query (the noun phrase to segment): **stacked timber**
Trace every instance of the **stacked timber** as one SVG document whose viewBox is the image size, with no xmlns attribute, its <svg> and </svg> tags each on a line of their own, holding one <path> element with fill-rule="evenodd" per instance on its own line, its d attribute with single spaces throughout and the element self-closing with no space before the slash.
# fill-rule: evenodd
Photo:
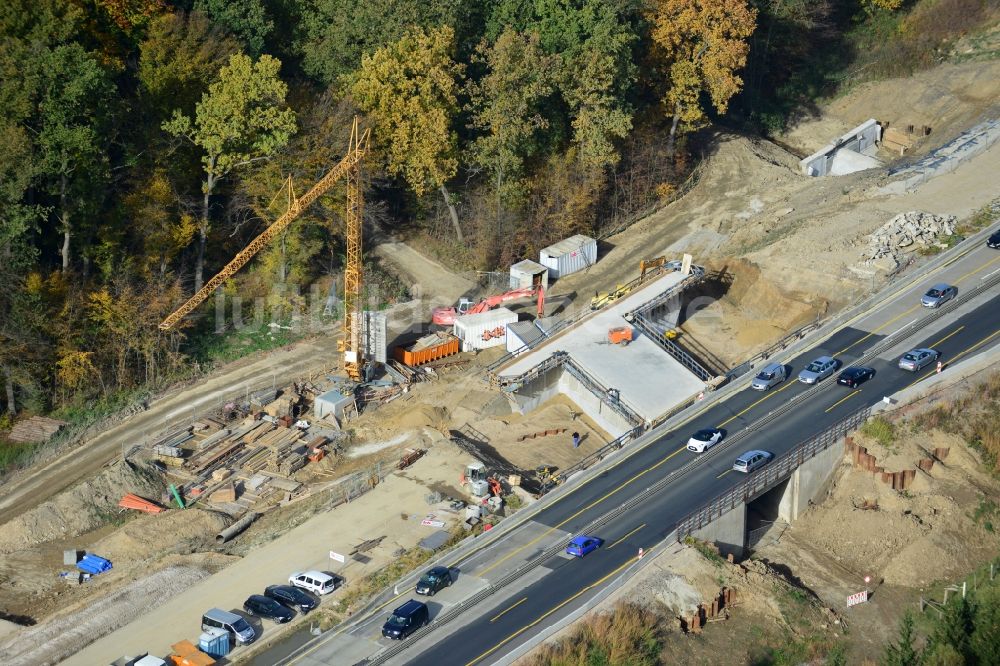
<svg viewBox="0 0 1000 666">
<path fill-rule="evenodd" d="M 886 126 L 883 131 L 882 138 L 882 146 L 887 149 L 901 156 L 913 148 L 917 140 L 930 134 L 932 128 L 925 126 L 916 127 L 913 125 L 901 125 L 899 128 Z"/>
<path fill-rule="evenodd" d="M 213 492 L 210 497 L 210 501 L 214 503 L 224 503 L 235 502 L 237 497 L 236 488 L 234 483 L 231 481 L 222 485 Z"/>
<path fill-rule="evenodd" d="M 195 421 L 191 424 L 195 433 L 200 433 L 206 436 L 221 430 L 225 429 L 225 423 L 214 417 L 206 417 Z"/>
<path fill-rule="evenodd" d="M 291 476 L 291 474 L 305 466 L 307 459 L 306 455 L 300 451 L 292 449 L 291 443 L 287 443 L 273 449 L 264 470 L 286 476 Z"/>
<path fill-rule="evenodd" d="M 7 439 L 13 442 L 24 443 L 41 443 L 47 441 L 67 424 L 63 421 L 39 416 L 34 416 L 15 424 Z"/>
</svg>

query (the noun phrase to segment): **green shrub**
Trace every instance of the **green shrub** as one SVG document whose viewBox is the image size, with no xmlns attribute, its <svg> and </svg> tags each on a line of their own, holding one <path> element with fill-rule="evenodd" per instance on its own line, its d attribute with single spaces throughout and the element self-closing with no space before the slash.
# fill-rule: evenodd
<svg viewBox="0 0 1000 666">
<path fill-rule="evenodd" d="M 866 436 L 874 440 L 884 447 L 889 448 L 896 440 L 897 434 L 895 424 L 880 416 L 876 416 L 865 423 L 861 428 L 861 432 Z"/>
<path fill-rule="evenodd" d="M 685 544 L 692 546 L 708 560 L 716 566 L 723 566 L 724 560 L 715 544 L 700 540 L 688 535 L 684 540 Z"/>
</svg>

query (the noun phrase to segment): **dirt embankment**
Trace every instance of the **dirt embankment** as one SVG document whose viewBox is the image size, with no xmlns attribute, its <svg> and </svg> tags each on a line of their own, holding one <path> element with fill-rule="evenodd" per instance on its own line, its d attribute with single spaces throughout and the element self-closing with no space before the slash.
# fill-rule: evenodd
<svg viewBox="0 0 1000 666">
<path fill-rule="evenodd" d="M 717 304 L 692 312 L 683 330 L 724 361 L 738 362 L 820 312 L 836 311 L 881 285 L 885 273 L 857 268 L 870 234 L 898 213 L 916 210 L 963 217 L 992 201 L 997 192 L 991 178 L 1000 164 L 1000 146 L 981 156 L 963 172 L 938 176 L 907 196 L 873 197 L 873 187 L 885 183 L 885 170 L 877 169 L 839 177 L 812 178 L 802 175 L 797 160 L 872 117 L 898 125 L 929 125 L 933 132 L 904 157 L 883 152 L 885 163 L 905 162 L 943 144 L 983 118 L 1000 114 L 1000 60 L 944 66 L 909 77 L 864 85 L 822 106 L 815 117 L 804 120 L 779 139 L 800 154 L 793 154 L 773 142 L 734 135 L 712 136 L 695 184 L 688 194 L 601 244 L 599 260 L 591 269 L 557 281 L 551 292 L 588 296 L 637 277 L 639 260 L 664 254 L 674 257 L 689 251 L 698 262 L 716 268 L 729 267 L 735 279 L 731 288 L 719 296 Z"/>
<path fill-rule="evenodd" d="M 157 500 L 164 488 L 163 482 L 155 471 L 134 463 L 118 463 L 94 476 L 6 523 L 0 531 L 0 553 L 5 554 L 31 547 L 44 542 L 70 537 L 92 531 L 108 523 L 110 518 L 119 513 L 118 503 L 124 493 L 131 492 Z"/>
<path fill-rule="evenodd" d="M 841 615 L 825 605 L 785 571 L 757 560 L 749 560 L 741 564 L 728 563 L 701 546 L 697 547 L 673 544 L 647 566 L 643 573 L 628 582 L 582 620 L 558 632 L 542 647 L 518 662 L 518 666 L 537 666 L 559 662 L 554 656 L 572 654 L 583 662 L 586 646 L 581 640 L 582 626 L 621 603 L 636 605 L 651 613 L 653 618 L 643 639 L 655 636 L 660 644 L 659 663 L 700 665 L 735 664 L 817 663 L 811 660 L 838 647 L 848 631 Z M 627 651 L 628 646 L 612 642 L 607 649 Z M 617 638 L 605 634 L 602 639 L 613 641 Z M 697 614 L 700 618 L 696 627 L 692 618 Z"/>
</svg>

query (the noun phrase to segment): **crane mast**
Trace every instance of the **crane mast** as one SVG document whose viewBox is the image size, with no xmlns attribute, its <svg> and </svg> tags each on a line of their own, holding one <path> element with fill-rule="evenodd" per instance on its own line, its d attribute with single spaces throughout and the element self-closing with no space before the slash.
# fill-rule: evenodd
<svg viewBox="0 0 1000 666">
<path fill-rule="evenodd" d="M 344 321 L 344 336 L 342 342 L 346 372 L 351 379 L 360 380 L 364 356 L 361 339 L 362 311 L 362 248 L 363 186 L 359 167 L 348 170 L 347 177 L 346 243 L 347 254 L 345 270 Z M 356 136 L 357 122 L 355 118 L 355 132 L 351 136 Z M 365 134 L 366 140 L 368 135 L 367 130 Z"/>
<path fill-rule="evenodd" d="M 198 291 L 159 324 L 160 330 L 168 330 L 203 303 L 214 291 L 237 272 L 256 254 L 284 231 L 307 208 L 342 178 L 347 177 L 347 213 L 346 217 L 347 261 L 345 268 L 345 296 L 344 338 L 340 345 L 344 353 L 345 369 L 351 378 L 359 380 L 364 360 L 361 337 L 362 233 L 363 195 L 360 165 L 367 153 L 370 129 L 359 132 L 358 121 L 355 117 L 349 147 L 345 157 L 300 198 L 295 198 L 289 187 L 290 203 L 285 213 L 252 241 Z"/>
</svg>

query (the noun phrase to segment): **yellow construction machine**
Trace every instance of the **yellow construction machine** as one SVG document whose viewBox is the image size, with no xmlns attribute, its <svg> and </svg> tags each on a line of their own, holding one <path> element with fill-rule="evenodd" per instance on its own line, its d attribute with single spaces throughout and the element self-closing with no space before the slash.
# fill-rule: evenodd
<svg viewBox="0 0 1000 666">
<path fill-rule="evenodd" d="M 632 289 L 632 284 L 618 284 L 615 290 L 610 292 L 597 292 L 591 300 L 591 310 L 597 310 L 614 301 L 628 294 Z"/>
</svg>

